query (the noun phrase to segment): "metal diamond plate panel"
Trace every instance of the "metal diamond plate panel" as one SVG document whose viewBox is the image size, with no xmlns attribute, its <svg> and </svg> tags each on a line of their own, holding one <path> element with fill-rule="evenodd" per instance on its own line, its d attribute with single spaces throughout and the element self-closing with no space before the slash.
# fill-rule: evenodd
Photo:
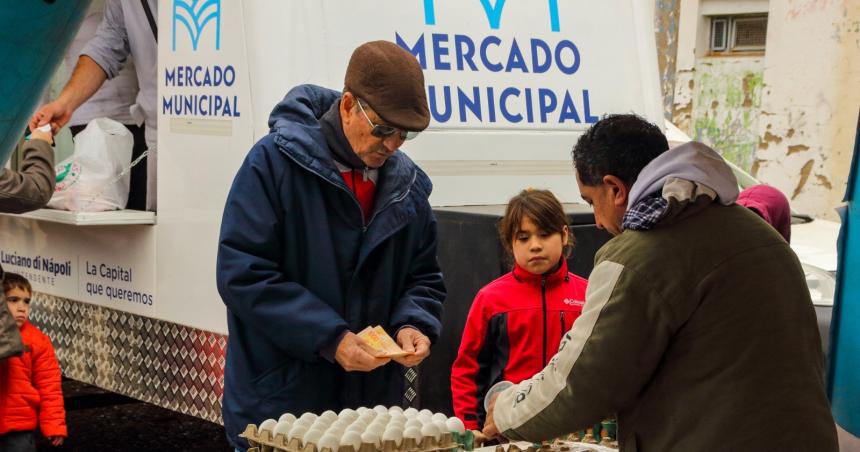
<svg viewBox="0 0 860 452">
<path fill-rule="evenodd" d="M 68 377 L 169 409 L 198 417 L 221 424 L 220 398 L 223 391 L 223 370 L 226 345 L 226 336 L 63 298 L 35 293 L 30 320 L 51 338 L 64 374 Z"/>
<path fill-rule="evenodd" d="M 31 321 L 52 339 L 64 376 L 156 405 L 222 424 L 220 404 L 223 391 L 223 374 L 227 337 L 222 335 L 86 303 L 35 292 L 31 313 Z M 418 372 L 414 369 L 405 369 L 407 383 L 402 406 L 418 406 Z"/>
</svg>

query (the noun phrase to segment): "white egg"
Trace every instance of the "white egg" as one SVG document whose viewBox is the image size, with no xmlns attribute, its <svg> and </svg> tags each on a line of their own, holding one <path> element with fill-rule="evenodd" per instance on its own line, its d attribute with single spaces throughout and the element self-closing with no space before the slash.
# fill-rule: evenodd
<svg viewBox="0 0 860 452">
<path fill-rule="evenodd" d="M 310 421 L 311 422 L 315 421 L 318 417 L 316 414 L 310 412 L 306 412 L 301 415 L 299 419 L 306 419 Z"/>
<path fill-rule="evenodd" d="M 277 423 L 277 424 L 272 431 L 272 437 L 279 435 L 277 434 L 282 434 L 286 437 L 292 427 L 292 422 L 286 421 L 281 421 Z"/>
<path fill-rule="evenodd" d="M 389 413 L 392 413 L 397 412 L 402 413 L 403 411 L 403 409 L 399 406 L 395 406 L 397 405 L 393 406 L 388 409 Z"/>
<path fill-rule="evenodd" d="M 382 439 L 383 442 L 388 441 L 394 441 L 398 447 L 402 442 L 403 434 L 401 430 L 394 427 L 390 427 L 383 432 Z"/>
<path fill-rule="evenodd" d="M 459 418 L 455 417 L 450 417 L 446 422 L 447 430 L 453 432 L 461 434 L 465 433 L 465 427 L 463 423 Z"/>
<path fill-rule="evenodd" d="M 307 418 L 303 419 L 302 418 L 298 418 L 293 422 L 293 426 L 299 425 L 309 429 L 312 424 L 314 422 Z"/>
<path fill-rule="evenodd" d="M 370 424 L 372 425 L 368 426 L 365 432 L 369 432 L 372 433 L 378 437 L 381 437 L 386 429 L 386 425 L 384 424 Z"/>
<path fill-rule="evenodd" d="M 409 438 L 413 439 L 420 440 L 422 435 L 421 433 L 421 429 L 420 428 L 412 427 L 407 427 L 403 432 L 403 438 Z"/>
<path fill-rule="evenodd" d="M 405 409 L 403 413 L 405 417 L 411 419 L 411 418 L 415 418 L 417 416 L 418 412 L 419 411 L 414 408 L 410 407 L 406 409 Z"/>
<path fill-rule="evenodd" d="M 330 434 L 324 434 L 320 439 L 317 444 L 317 449 L 320 450 L 327 448 L 334 452 L 336 452 L 340 443 L 340 438 L 334 435 Z"/>
<path fill-rule="evenodd" d="M 266 419 L 260 424 L 258 428 L 258 432 L 267 431 L 272 431 L 272 429 L 276 426 L 277 422 L 276 420 L 272 419 Z"/>
<path fill-rule="evenodd" d="M 337 437 L 338 439 L 344 434 L 345 430 L 340 428 L 336 426 L 332 426 L 324 432 L 327 434 L 331 434 Z"/>
<path fill-rule="evenodd" d="M 375 419 L 380 419 L 386 422 L 387 422 L 393 417 L 387 412 L 383 412 L 385 413 L 378 413 Z"/>
<path fill-rule="evenodd" d="M 345 432 L 356 432 L 360 434 L 366 431 L 366 426 L 365 426 L 361 424 L 356 423 L 352 424 L 346 428 Z"/>
<path fill-rule="evenodd" d="M 388 412 L 387 408 L 382 405 L 378 405 L 373 408 L 373 410 L 376 412 L 381 414 L 382 413 L 386 413 Z"/>
<path fill-rule="evenodd" d="M 291 424 L 295 422 L 297 418 L 292 414 L 290 413 L 284 413 L 279 417 L 278 422 L 282 422 L 287 421 L 291 423 Z"/>
<path fill-rule="evenodd" d="M 361 445 L 362 441 L 362 437 L 361 433 L 357 432 L 352 432 L 348 431 L 340 438 L 340 446 L 343 447 L 352 446 L 355 451 L 358 451 Z"/>
<path fill-rule="evenodd" d="M 405 422 L 405 428 L 416 428 L 421 429 L 423 425 L 422 421 L 418 419 L 409 419 L 409 420 Z"/>
<path fill-rule="evenodd" d="M 350 408 L 344 408 L 338 413 L 338 417 L 340 418 L 345 416 L 346 415 L 350 415 L 356 413 L 356 410 L 354 410 Z"/>
<path fill-rule="evenodd" d="M 331 410 L 326 410 L 319 416 L 331 422 L 333 422 L 338 419 L 338 414 Z"/>
<path fill-rule="evenodd" d="M 436 413 L 432 415 L 432 420 L 435 421 L 440 421 L 444 422 L 447 421 L 447 417 L 445 414 L 441 413 Z"/>
<path fill-rule="evenodd" d="M 345 419 L 339 419 L 329 424 L 329 427 L 336 427 L 345 430 L 349 423 L 350 422 Z"/>
<path fill-rule="evenodd" d="M 318 444 L 320 439 L 323 435 L 325 431 L 313 428 L 304 433 L 302 440 L 303 444 L 306 445 L 311 443 Z"/>
<path fill-rule="evenodd" d="M 361 443 L 372 444 L 378 450 L 381 446 L 381 435 L 368 431 L 361 435 Z"/>
<path fill-rule="evenodd" d="M 358 420 L 359 419 L 363 421 L 368 422 L 369 422 L 375 419 L 377 415 L 376 411 L 368 410 L 363 413 L 359 414 Z"/>
<path fill-rule="evenodd" d="M 356 409 L 356 411 L 361 415 L 362 415 L 366 412 L 371 411 L 373 411 L 366 407 L 362 406 Z"/>
<path fill-rule="evenodd" d="M 428 409 L 423 409 L 419 411 L 420 416 L 421 415 L 428 416 L 432 417 L 433 413 L 433 412 Z"/>
<path fill-rule="evenodd" d="M 434 420 L 433 423 L 441 433 L 445 433 L 449 431 L 446 424 L 447 418 L 446 416 L 445 420 Z"/>
<path fill-rule="evenodd" d="M 432 423 L 429 423 L 424 425 L 421 429 L 421 435 L 427 437 L 427 436 L 432 437 L 437 439 L 441 436 L 441 432 L 436 425 Z"/>
<path fill-rule="evenodd" d="M 332 423 L 328 421 L 324 418 L 320 417 L 315 421 L 311 424 L 310 428 L 318 428 L 324 430 L 328 428 L 331 424 Z"/>
<path fill-rule="evenodd" d="M 426 424 L 432 422 L 432 416 L 424 414 L 425 413 L 419 413 L 419 414 L 415 419 L 419 420 L 422 424 Z"/>
<path fill-rule="evenodd" d="M 288 439 L 292 439 L 297 438 L 301 441 L 308 429 L 307 427 L 302 425 L 297 422 L 293 426 L 289 431 L 288 435 Z"/>
</svg>

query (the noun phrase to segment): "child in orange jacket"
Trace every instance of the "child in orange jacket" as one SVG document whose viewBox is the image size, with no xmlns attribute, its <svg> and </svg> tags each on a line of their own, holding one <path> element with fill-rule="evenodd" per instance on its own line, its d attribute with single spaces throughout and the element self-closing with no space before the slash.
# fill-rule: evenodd
<svg viewBox="0 0 860 452">
<path fill-rule="evenodd" d="M 3 279 L 3 286 L 7 307 L 17 322 L 24 345 L 24 353 L 0 362 L 0 451 L 36 451 L 34 433 L 37 425 L 54 446 L 60 446 L 67 435 L 64 405 L 61 384 L 61 372 L 49 338 L 29 322 L 30 303 L 32 290 L 28 281 L 18 274 L 6 272 Z"/>
</svg>

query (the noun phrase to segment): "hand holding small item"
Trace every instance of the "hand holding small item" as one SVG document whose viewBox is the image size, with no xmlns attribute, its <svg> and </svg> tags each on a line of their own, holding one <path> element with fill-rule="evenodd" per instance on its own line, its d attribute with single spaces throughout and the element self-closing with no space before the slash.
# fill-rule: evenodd
<svg viewBox="0 0 860 452">
<path fill-rule="evenodd" d="M 47 142 L 52 145 L 53 141 L 53 136 L 50 124 L 46 124 L 42 126 L 32 129 L 29 137 L 32 141 L 32 139 L 42 140 Z"/>
<path fill-rule="evenodd" d="M 500 436 L 500 433 L 497 428 L 494 421 L 493 414 L 495 403 L 500 392 L 497 392 L 490 395 L 487 403 L 486 418 L 482 432 L 486 440 L 495 438 Z"/>
<path fill-rule="evenodd" d="M 386 364 L 390 361 L 390 358 L 380 357 L 380 353 L 359 336 L 351 332 L 347 332 L 343 337 L 337 347 L 335 354 L 335 360 L 347 371 L 360 371 L 367 372 Z"/>
<path fill-rule="evenodd" d="M 409 327 L 403 327 L 397 334 L 397 343 L 402 350 L 408 354 L 398 357 L 394 357 L 395 361 L 407 367 L 414 367 L 421 363 L 430 353 L 430 342 L 429 338 L 416 329 Z"/>
</svg>

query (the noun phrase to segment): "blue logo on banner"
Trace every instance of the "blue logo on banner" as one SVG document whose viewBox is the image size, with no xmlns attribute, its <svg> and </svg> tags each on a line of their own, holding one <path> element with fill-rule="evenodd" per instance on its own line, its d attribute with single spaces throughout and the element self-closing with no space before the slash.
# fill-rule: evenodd
<svg viewBox="0 0 860 452">
<path fill-rule="evenodd" d="M 221 0 L 174 0 L 172 20 L 173 30 L 172 51 L 176 50 L 176 34 L 177 23 L 183 24 L 191 39 L 193 50 L 197 50 L 200 37 L 207 26 L 210 22 L 214 21 L 215 31 L 215 49 L 220 50 L 221 10 Z"/>
</svg>

